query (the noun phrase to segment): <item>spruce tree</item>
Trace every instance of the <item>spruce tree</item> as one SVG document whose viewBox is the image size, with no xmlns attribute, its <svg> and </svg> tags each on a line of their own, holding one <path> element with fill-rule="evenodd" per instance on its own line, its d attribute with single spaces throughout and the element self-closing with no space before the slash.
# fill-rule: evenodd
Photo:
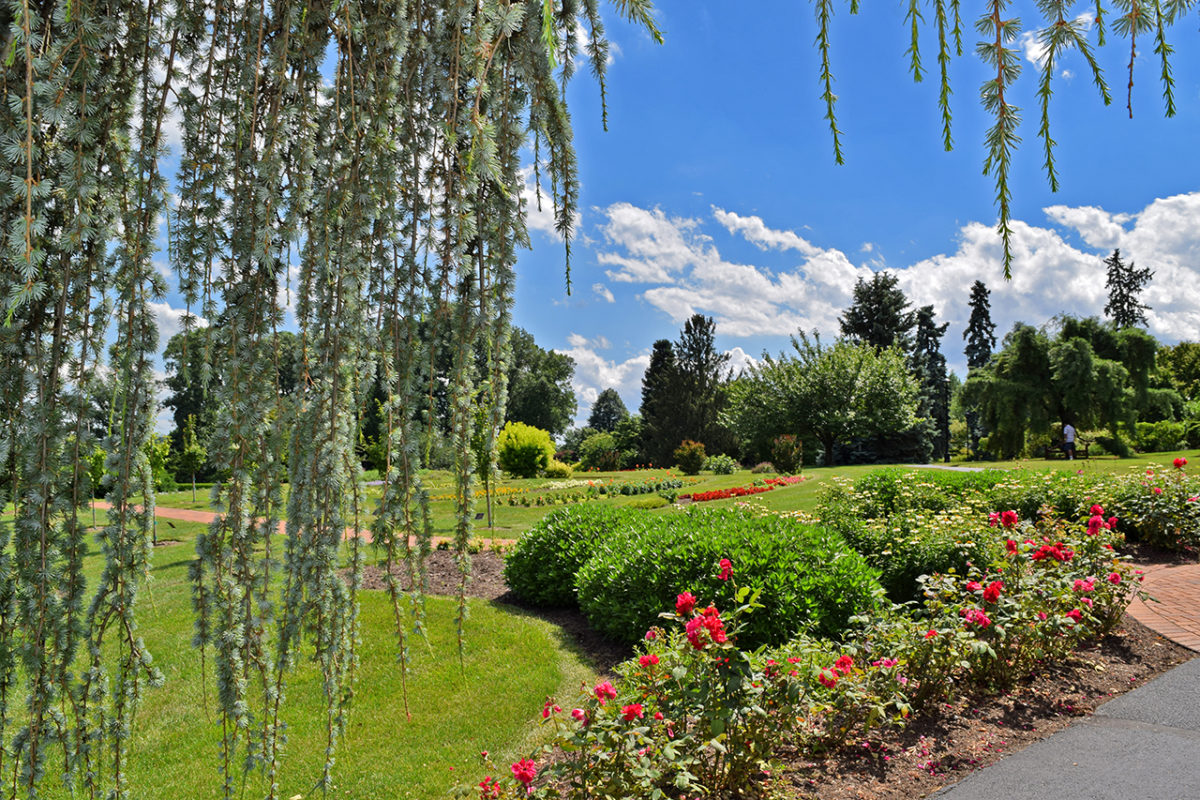
<svg viewBox="0 0 1200 800">
<path fill-rule="evenodd" d="M 976 280 L 972 286 L 968 304 L 971 309 L 968 325 L 962 336 L 967 342 L 964 352 L 969 370 L 986 365 L 996 344 L 995 326 L 990 317 L 990 292 L 982 281 Z"/>
<path fill-rule="evenodd" d="M 934 458 L 941 458 L 948 462 L 950 458 L 949 446 L 950 436 L 950 389 L 945 356 L 940 351 L 940 342 L 950 323 L 935 324 L 932 304 L 920 308 L 916 314 L 916 331 L 912 359 L 912 370 L 920 385 L 919 415 L 932 420 L 934 428 L 933 449 Z"/>
<path fill-rule="evenodd" d="M 996 343 L 995 326 L 990 317 L 990 292 L 982 281 L 976 280 L 972 286 L 968 303 L 971 309 L 968 325 L 962 334 L 967 343 L 964 352 L 967 358 L 969 380 L 971 371 L 985 367 L 989 361 Z M 981 417 L 976 407 L 968 405 L 964 413 L 968 430 L 969 450 L 972 455 L 977 454 L 980 440 L 984 433 Z"/>
<path fill-rule="evenodd" d="M 654 342 L 649 363 L 642 379 L 642 399 L 640 410 L 642 421 L 642 438 L 644 451 L 651 463 L 660 466 L 670 464 L 673 452 L 679 443 L 676 416 L 678 399 L 675 393 L 677 384 L 675 352 L 671 340 L 661 339 Z"/>
<path fill-rule="evenodd" d="M 854 288 L 852 304 L 839 320 L 842 335 L 854 342 L 868 344 L 880 351 L 896 344 L 907 354 L 913 346 L 909 334 L 915 324 L 915 316 L 909 309 L 910 303 L 898 286 L 898 277 L 886 271 L 873 274 L 872 280 L 858 279 Z"/>
<path fill-rule="evenodd" d="M 1151 307 L 1139 301 L 1140 294 L 1153 276 L 1153 271 L 1148 268 L 1137 269 L 1133 260 L 1127 265 L 1122 261 L 1119 249 L 1115 249 L 1112 255 L 1104 261 L 1107 268 L 1106 286 L 1109 296 L 1104 312 L 1112 321 L 1117 330 L 1133 327 L 1144 327 L 1148 323 L 1144 312 Z"/>
<path fill-rule="evenodd" d="M 704 443 L 709 455 L 725 451 L 728 444 L 728 432 L 719 424 L 718 416 L 725 403 L 724 385 L 729 354 L 717 351 L 715 343 L 715 323 L 713 319 L 700 314 L 695 314 L 686 321 L 674 348 L 676 368 L 674 374 L 677 381 L 674 394 L 677 398 L 678 438 L 676 445 L 686 439 Z"/>
<path fill-rule="evenodd" d="M 587 423 L 588 427 L 593 428 L 600 432 L 613 432 L 621 421 L 629 417 L 629 413 L 620 396 L 614 388 L 606 388 L 598 396 L 592 407 Z"/>
</svg>

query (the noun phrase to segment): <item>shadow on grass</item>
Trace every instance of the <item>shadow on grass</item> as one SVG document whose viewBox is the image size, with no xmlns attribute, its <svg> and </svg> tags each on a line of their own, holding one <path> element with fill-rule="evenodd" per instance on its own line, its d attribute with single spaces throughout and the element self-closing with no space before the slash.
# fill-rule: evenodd
<svg viewBox="0 0 1200 800">
<path fill-rule="evenodd" d="M 514 615 L 542 620 L 554 625 L 554 635 L 563 648 L 577 657 L 590 668 L 600 674 L 611 676 L 615 666 L 631 657 L 635 653 L 631 647 L 609 639 L 593 629 L 581 611 L 568 608 L 551 609 L 530 607 L 519 602 L 510 590 L 496 599 L 488 601 L 493 607 Z"/>
</svg>

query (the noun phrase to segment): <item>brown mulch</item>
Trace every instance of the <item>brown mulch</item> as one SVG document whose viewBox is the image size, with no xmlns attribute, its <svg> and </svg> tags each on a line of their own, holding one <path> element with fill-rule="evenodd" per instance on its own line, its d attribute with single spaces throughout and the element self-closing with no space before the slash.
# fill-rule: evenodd
<svg viewBox="0 0 1200 800">
<path fill-rule="evenodd" d="M 785 751 L 778 754 L 786 767 L 779 778 L 793 798 L 808 800 L 903 800 L 924 797 L 1007 755 L 1070 725 L 1075 719 L 1092 713 L 1101 703 L 1136 687 L 1197 654 L 1162 637 L 1129 617 L 1111 634 L 1085 645 L 1061 663 L 1043 665 L 1038 673 L 1004 694 L 963 696 L 914 718 L 904 730 L 876 732 L 868 741 L 856 740 L 820 759 Z"/>
<path fill-rule="evenodd" d="M 964 695 L 911 719 L 905 729 L 877 731 L 867 740 L 857 739 L 819 758 L 785 747 L 777 754 L 783 770 L 773 776 L 781 793 L 795 800 L 903 800 L 924 797 L 1007 755 L 1070 725 L 1074 720 L 1092 713 L 1101 703 L 1132 689 L 1196 655 L 1127 617 L 1113 633 L 1085 645 L 1062 662 L 1044 664 L 1037 674 L 999 695 Z M 612 643 L 592 631 L 578 611 L 521 610 L 560 626 L 567 644 L 582 654 L 596 671 L 606 672 L 632 654 L 629 649 Z M 512 598 L 503 579 L 503 557 L 489 550 L 472 556 L 472 574 L 468 595 L 521 608 Z M 431 594 L 456 594 L 459 574 L 451 552 L 435 550 L 428 562 Z M 1133 555 L 1140 564 L 1175 563 L 1176 555 L 1147 550 Z M 364 575 L 364 589 L 384 589 L 382 568 L 368 565 Z"/>
<path fill-rule="evenodd" d="M 484 550 L 471 556 L 471 576 L 466 588 L 468 596 L 507 605 L 553 624 L 561 630 L 564 643 L 581 655 L 591 668 L 600 673 L 609 674 L 615 665 L 629 658 L 634 653 L 630 648 L 610 641 L 593 630 L 579 610 L 569 609 L 535 609 L 521 604 L 510 592 L 503 578 L 503 556 L 490 550 Z M 460 575 L 451 550 L 433 550 L 426 561 L 430 595 L 457 595 Z M 364 567 L 363 589 L 382 589 L 386 587 L 383 567 L 374 565 Z M 399 569 L 405 591 L 410 588 L 407 572 L 402 565 Z"/>
</svg>

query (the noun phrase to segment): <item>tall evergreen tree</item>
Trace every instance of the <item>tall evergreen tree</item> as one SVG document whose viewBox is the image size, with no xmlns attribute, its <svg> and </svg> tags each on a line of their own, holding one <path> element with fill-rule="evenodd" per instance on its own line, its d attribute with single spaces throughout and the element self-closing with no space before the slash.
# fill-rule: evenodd
<svg viewBox="0 0 1200 800">
<path fill-rule="evenodd" d="M 676 363 L 674 348 L 670 340 L 661 339 L 654 342 L 649 363 L 642 379 L 642 399 L 640 410 L 643 425 L 642 432 L 643 447 L 648 458 L 655 465 L 671 464 L 671 454 L 680 441 L 676 439 L 675 411 Z"/>
<path fill-rule="evenodd" d="M 688 439 L 704 443 L 709 453 L 723 452 L 728 447 L 728 433 L 718 421 L 718 416 L 724 405 L 725 398 L 723 385 L 727 378 L 727 366 L 730 356 L 717 350 L 715 344 L 715 321 L 711 318 L 695 313 L 685 324 L 675 345 L 676 368 L 675 375 L 677 382 L 674 395 L 681 401 L 678 407 L 679 437 L 676 443 Z"/>
<path fill-rule="evenodd" d="M 982 281 L 976 280 L 972 286 L 968 304 L 971 309 L 968 325 L 962 336 L 967 342 L 964 352 L 969 370 L 986 365 L 996 344 L 995 326 L 990 317 L 990 292 Z"/>
<path fill-rule="evenodd" d="M 1151 307 L 1140 302 L 1139 298 L 1142 291 L 1154 275 L 1150 268 L 1137 269 L 1133 260 L 1127 266 L 1121 259 L 1119 249 L 1115 249 L 1112 255 L 1104 261 L 1107 267 L 1106 287 L 1109 293 L 1109 298 L 1104 310 L 1105 315 L 1111 319 L 1118 330 L 1133 327 L 1143 327 L 1148 323 L 1144 312 Z"/>
<path fill-rule="evenodd" d="M 601 432 L 613 432 L 621 421 L 629 417 L 629 413 L 620 396 L 614 388 L 605 388 L 598 396 L 592 406 L 587 425 Z"/>
<path fill-rule="evenodd" d="M 940 351 L 940 343 L 950 323 L 938 325 L 934 322 L 934 310 L 932 304 L 920 308 L 916 314 L 916 332 L 912 358 L 912 370 L 920 385 L 919 415 L 931 419 L 934 426 L 933 451 L 934 457 L 949 461 L 950 421 L 950 388 L 945 357 Z"/>
<path fill-rule="evenodd" d="M 855 342 L 869 344 L 880 350 L 897 344 L 906 354 L 911 349 L 912 343 L 909 334 L 915 324 L 915 316 L 909 309 L 909 301 L 897 285 L 898 277 L 888 272 L 874 273 L 870 281 L 860 278 L 854 287 L 852 304 L 839 320 L 842 335 Z"/>
<path fill-rule="evenodd" d="M 996 343 L 995 326 L 990 317 L 990 292 L 982 281 L 976 280 L 972 286 L 968 304 L 971 310 L 967 328 L 963 331 L 963 337 L 966 341 L 964 352 L 967 358 L 968 379 L 971 371 L 985 366 L 990 359 Z M 978 452 L 979 440 L 984 434 L 980 413 L 976 407 L 969 405 L 964 410 L 968 433 L 968 447 L 972 456 Z"/>
</svg>

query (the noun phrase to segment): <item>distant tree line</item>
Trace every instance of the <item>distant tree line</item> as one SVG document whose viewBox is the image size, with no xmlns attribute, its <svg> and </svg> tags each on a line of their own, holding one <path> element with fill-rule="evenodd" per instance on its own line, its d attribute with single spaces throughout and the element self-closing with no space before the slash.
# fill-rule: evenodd
<svg viewBox="0 0 1200 800">
<path fill-rule="evenodd" d="M 952 456 L 981 459 L 1054 454 L 1064 422 L 1073 424 L 1097 450 L 1125 454 L 1132 448 L 1200 438 L 1200 343 L 1161 347 L 1145 330 L 1147 306 L 1139 298 L 1154 273 L 1114 253 L 1105 260 L 1109 296 L 1104 319 L 1061 316 L 1036 327 L 1020 322 L 998 343 L 986 284 L 975 280 L 968 292 L 969 321 L 961 334 L 968 372 L 964 380 L 949 372 L 942 346 L 949 324 L 938 322 L 933 305 L 913 308 L 892 273 L 883 271 L 857 281 L 834 342 L 798 331 L 786 353 L 768 355 L 734 375 L 728 355 L 717 348 L 715 320 L 697 313 L 685 321 L 677 339 L 654 341 L 642 381 L 640 405 L 632 414 L 615 388 L 607 387 L 595 397 L 585 426 L 570 428 L 577 407 L 571 356 L 540 347 L 525 329 L 512 330 L 505 420 L 542 429 L 558 439 L 558 459 L 594 469 L 627 469 L 645 465 L 671 465 L 682 442 L 700 443 L 708 456 L 726 454 L 748 465 L 771 461 L 790 465 L 792 448 L 809 464 L 949 461 Z M 164 351 L 166 402 L 174 423 L 164 463 L 181 483 L 216 478 L 203 444 L 213 423 L 211 350 L 204 328 L 174 335 Z M 451 428 L 447 383 L 455 346 L 446 329 L 432 339 L 421 325 L 424 346 L 432 351 L 412 414 L 423 430 L 422 464 L 442 468 L 449 462 Z M 359 448 L 365 467 L 380 467 L 384 451 L 383 386 L 378 382 L 365 390 L 359 421 Z M 286 399 L 304 377 L 296 336 L 280 331 L 275 337 L 277 392 Z M 105 411 L 98 408 L 93 425 L 102 426 Z"/>
</svg>

